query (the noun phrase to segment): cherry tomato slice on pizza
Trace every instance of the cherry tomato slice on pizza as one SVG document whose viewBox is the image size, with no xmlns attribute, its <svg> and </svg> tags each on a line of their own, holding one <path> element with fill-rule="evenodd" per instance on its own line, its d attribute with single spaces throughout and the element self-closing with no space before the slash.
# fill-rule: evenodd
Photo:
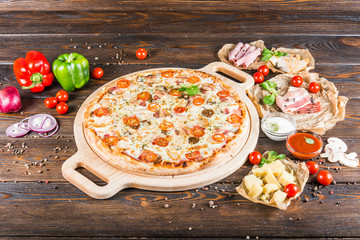
<svg viewBox="0 0 360 240">
<path fill-rule="evenodd" d="M 201 156 L 199 151 L 193 151 L 195 152 L 187 153 L 186 152 L 185 157 L 189 160 L 195 160 L 200 158 Z"/>
<path fill-rule="evenodd" d="M 135 128 L 140 126 L 140 122 L 137 116 L 132 116 L 130 117 L 125 117 L 124 119 L 124 123 L 127 125 L 131 127 L 134 127 Z"/>
<path fill-rule="evenodd" d="M 176 107 L 175 109 L 174 107 L 174 112 L 179 113 L 181 113 L 185 112 L 186 108 L 185 110 L 185 107 Z"/>
<path fill-rule="evenodd" d="M 159 125 L 159 127 L 160 129 L 165 131 L 169 131 L 173 129 L 174 129 L 174 127 L 173 123 L 165 121 L 163 122 Z"/>
<path fill-rule="evenodd" d="M 131 84 L 129 80 L 125 79 L 120 79 L 117 83 L 117 87 L 120 88 L 128 88 L 130 85 Z"/>
<path fill-rule="evenodd" d="M 161 109 L 161 106 L 160 105 L 155 103 L 151 103 L 150 105 L 149 103 L 148 110 L 149 110 L 153 112 L 156 112 Z"/>
<path fill-rule="evenodd" d="M 154 145 L 155 144 L 162 147 L 166 147 L 169 143 L 170 142 L 166 139 L 162 137 L 158 137 L 160 138 L 156 138 L 154 141 Z"/>
<path fill-rule="evenodd" d="M 227 90 L 222 90 L 218 92 L 217 95 L 217 96 L 221 98 L 225 98 L 229 96 L 230 94 L 231 93 Z"/>
<path fill-rule="evenodd" d="M 241 122 L 241 117 L 235 114 L 232 114 L 228 116 L 227 121 L 232 124 L 236 124 Z"/>
<path fill-rule="evenodd" d="M 200 78 L 196 76 L 193 76 L 189 77 L 187 81 L 190 83 L 194 84 L 195 83 L 199 82 L 200 80 Z"/>
<path fill-rule="evenodd" d="M 216 134 L 212 136 L 212 139 L 216 142 L 220 143 L 225 141 L 225 136 L 222 134 Z"/>
<path fill-rule="evenodd" d="M 118 137 L 114 136 L 105 136 L 104 141 L 105 139 L 106 144 L 109 146 L 114 146 L 118 143 L 119 139 Z"/>
<path fill-rule="evenodd" d="M 191 134 L 195 137 L 202 137 L 205 133 L 205 131 L 200 126 L 196 126 L 194 127 L 190 130 Z"/>
<path fill-rule="evenodd" d="M 97 117 L 101 117 L 107 115 L 109 112 L 107 108 L 103 107 L 101 107 L 97 108 L 94 112 L 94 115 Z"/>
<path fill-rule="evenodd" d="M 158 157 L 158 155 L 157 154 L 153 152 L 148 150 L 144 150 L 141 154 L 139 158 L 141 161 L 150 162 L 154 162 Z"/>
<path fill-rule="evenodd" d="M 171 89 L 173 90 L 170 90 L 169 94 L 173 96 L 181 96 L 182 94 L 182 92 L 176 89 Z"/>
<path fill-rule="evenodd" d="M 150 99 L 151 96 L 149 92 L 145 91 L 146 92 L 142 92 L 137 95 L 137 99 L 144 100 L 145 101 L 149 99 Z"/>
<path fill-rule="evenodd" d="M 204 104 L 205 101 L 204 98 L 200 97 L 197 97 L 193 99 L 193 104 L 197 106 L 199 106 L 203 104 Z"/>
<path fill-rule="evenodd" d="M 173 71 L 164 71 L 166 72 L 162 72 L 161 75 L 163 77 L 168 78 L 173 77 L 174 73 Z"/>
</svg>

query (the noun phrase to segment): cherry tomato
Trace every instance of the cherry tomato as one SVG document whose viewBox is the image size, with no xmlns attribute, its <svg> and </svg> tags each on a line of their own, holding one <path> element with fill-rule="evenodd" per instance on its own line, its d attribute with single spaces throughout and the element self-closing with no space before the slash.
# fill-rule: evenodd
<svg viewBox="0 0 360 240">
<path fill-rule="evenodd" d="M 149 92 L 142 92 L 137 95 L 137 99 L 143 100 L 145 101 L 149 99 L 150 99 L 151 96 Z"/>
<path fill-rule="evenodd" d="M 135 115 L 136 116 L 125 117 L 123 120 L 125 124 L 133 128 L 138 128 L 140 126 L 140 122 L 137 116 Z"/>
<path fill-rule="evenodd" d="M 104 73 L 103 69 L 99 67 L 96 67 L 96 68 L 92 70 L 91 74 L 92 78 L 98 79 L 102 77 Z"/>
<path fill-rule="evenodd" d="M 103 107 L 101 107 L 97 108 L 94 112 L 94 115 L 97 117 L 101 117 L 107 115 L 109 112 L 107 108 Z"/>
<path fill-rule="evenodd" d="M 232 114 L 228 116 L 227 121 L 232 124 L 240 123 L 241 121 L 241 117 L 235 114 Z"/>
<path fill-rule="evenodd" d="M 104 139 L 107 145 L 109 146 L 113 146 L 117 144 L 119 140 L 119 138 L 115 136 L 105 136 Z"/>
<path fill-rule="evenodd" d="M 168 78 L 173 77 L 174 73 L 172 70 L 170 70 L 162 72 L 161 76 L 162 74 L 162 77 L 164 77 Z"/>
<path fill-rule="evenodd" d="M 205 133 L 205 131 L 200 126 L 196 126 L 194 127 L 190 130 L 191 134 L 195 137 L 202 137 Z"/>
<path fill-rule="evenodd" d="M 197 106 L 201 105 L 205 102 L 204 98 L 200 97 L 196 97 L 195 99 L 194 97 L 193 104 Z"/>
<path fill-rule="evenodd" d="M 315 93 L 319 92 L 320 88 L 320 87 L 317 82 L 311 82 L 309 86 L 309 91 L 313 93 Z"/>
<path fill-rule="evenodd" d="M 260 164 L 262 156 L 261 153 L 257 151 L 254 151 L 250 153 L 248 158 L 250 162 L 254 165 L 256 165 Z"/>
<path fill-rule="evenodd" d="M 269 73 L 269 68 L 265 65 L 263 65 L 258 68 L 258 72 L 259 72 L 263 74 L 263 76 L 267 76 Z"/>
<path fill-rule="evenodd" d="M 227 90 L 222 90 L 218 92 L 217 95 L 217 96 L 221 98 L 225 98 L 229 96 L 230 94 L 231 93 Z"/>
<path fill-rule="evenodd" d="M 128 88 L 130 85 L 131 84 L 129 80 L 125 79 L 120 79 L 117 83 L 117 87 L 120 88 Z"/>
<path fill-rule="evenodd" d="M 187 81 L 190 83 L 194 84 L 195 83 L 199 82 L 200 80 L 200 78 L 196 76 L 193 76 L 189 77 Z"/>
<path fill-rule="evenodd" d="M 139 48 L 136 52 L 136 57 L 140 60 L 142 60 L 146 58 L 147 56 L 147 51 L 143 48 Z"/>
<path fill-rule="evenodd" d="M 169 131 L 173 129 L 174 129 L 174 125 L 170 122 L 165 121 L 163 122 L 159 125 L 159 127 L 160 129 L 165 131 Z"/>
<path fill-rule="evenodd" d="M 69 97 L 67 92 L 65 90 L 61 90 L 56 93 L 56 97 L 59 103 L 60 102 L 67 102 L 68 98 Z"/>
<path fill-rule="evenodd" d="M 212 138 L 215 142 L 219 142 L 220 143 L 225 141 L 225 136 L 222 134 L 216 134 L 212 136 Z"/>
<path fill-rule="evenodd" d="M 319 166 L 316 162 L 312 161 L 308 161 L 307 163 L 306 161 L 306 165 L 309 170 L 309 173 L 312 174 L 316 174 L 319 170 Z"/>
<path fill-rule="evenodd" d="M 48 97 L 50 98 L 46 98 L 44 102 L 44 103 L 47 108 L 55 108 L 58 102 L 57 98 L 53 97 Z"/>
<path fill-rule="evenodd" d="M 256 83 L 258 84 L 263 82 L 264 80 L 264 75 L 260 72 L 256 72 L 253 76 L 253 77 L 255 81 L 255 83 Z"/>
<path fill-rule="evenodd" d="M 193 151 L 195 152 L 187 153 L 186 152 L 185 157 L 190 160 L 195 160 L 201 157 L 201 156 L 199 151 Z"/>
<path fill-rule="evenodd" d="M 150 105 L 149 103 L 148 110 L 149 110 L 153 112 L 155 112 L 159 110 L 160 110 L 161 106 L 160 105 L 155 103 L 151 103 Z"/>
<path fill-rule="evenodd" d="M 331 184 L 333 180 L 333 178 L 331 174 L 327 171 L 326 170 L 322 170 L 318 173 L 317 177 L 317 181 L 321 184 L 325 186 Z"/>
<path fill-rule="evenodd" d="M 185 107 L 177 107 L 173 109 L 175 110 L 174 111 L 177 113 L 181 113 L 185 112 L 186 108 L 185 110 Z"/>
<path fill-rule="evenodd" d="M 155 144 L 162 147 L 166 147 L 169 143 L 170 142 L 166 139 L 162 137 L 158 137 L 160 138 L 156 138 L 154 141 L 154 145 Z"/>
<path fill-rule="evenodd" d="M 292 86 L 296 87 L 300 87 L 303 83 L 303 79 L 302 77 L 297 75 L 298 76 L 294 76 L 291 81 Z"/>
<path fill-rule="evenodd" d="M 287 184 L 284 189 L 284 192 L 287 193 L 287 197 L 290 198 L 294 197 L 299 191 L 299 189 L 297 185 L 292 183 L 288 184 Z"/>
<path fill-rule="evenodd" d="M 56 107 L 56 111 L 60 114 L 65 114 L 68 110 L 68 106 L 65 102 L 61 102 L 57 104 Z"/>
<path fill-rule="evenodd" d="M 169 94 L 173 96 L 181 96 L 182 94 L 182 92 L 176 89 L 171 89 L 173 90 L 170 90 Z"/>
<path fill-rule="evenodd" d="M 139 159 L 146 162 L 151 162 L 155 161 L 158 157 L 158 155 L 157 154 L 153 152 L 148 150 L 144 150 L 140 156 Z"/>
</svg>

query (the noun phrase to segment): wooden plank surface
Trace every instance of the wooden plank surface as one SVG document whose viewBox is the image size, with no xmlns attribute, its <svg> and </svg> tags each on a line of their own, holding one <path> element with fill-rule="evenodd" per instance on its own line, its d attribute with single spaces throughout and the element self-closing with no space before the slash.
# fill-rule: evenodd
<svg viewBox="0 0 360 240">
<path fill-rule="evenodd" d="M 319 238 L 360 238 L 359 193 L 360 176 L 358 168 L 348 168 L 324 161 L 319 168 L 331 171 L 337 184 L 314 190 L 318 185 L 315 176 L 311 176 L 304 192 L 285 212 L 249 202 L 237 194 L 235 189 L 251 168 L 249 162 L 233 174 L 214 184 L 193 190 L 167 193 L 132 189 L 126 189 L 108 200 L 99 201 L 90 198 L 65 180 L 61 174 L 62 163 L 77 151 L 73 136 L 74 118 L 80 105 L 93 91 L 116 77 L 140 70 L 159 67 L 181 67 L 197 69 L 217 60 L 217 51 L 226 43 L 246 42 L 263 39 L 268 47 L 308 48 L 315 58 L 317 72 L 336 84 L 341 94 L 350 98 L 346 110 L 346 119 L 324 135 L 324 139 L 334 136 L 344 139 L 349 147 L 349 151 L 359 151 L 360 147 L 360 85 L 360 30 L 359 17 L 360 3 L 354 0 L 318 1 L 303 0 L 257 1 L 152 1 L 148 0 L 120 1 L 91 1 L 81 0 L 39 1 L 5 0 L 0 2 L 0 88 L 11 85 L 18 88 L 22 97 L 23 108 L 20 112 L 0 115 L 0 238 L 18 239 L 99 238 L 180 238 L 184 237 L 229 238 L 296 238 L 300 239 Z M 76 52 L 86 55 L 92 67 L 99 66 L 105 70 L 105 76 L 98 80 L 93 79 L 81 90 L 70 93 L 69 112 L 61 116 L 53 109 L 46 109 L 43 103 L 44 99 L 55 95 L 61 88 L 57 82 L 38 95 L 19 88 L 13 75 L 12 64 L 16 58 L 25 56 L 28 50 L 40 50 L 51 62 L 59 55 L 65 52 Z M 60 123 L 60 131 L 49 139 L 38 138 L 34 133 L 15 142 L 4 134 L 6 127 L 21 119 L 41 112 L 54 115 Z M 270 141 L 261 131 L 256 150 L 261 152 L 272 150 L 289 155 L 284 143 Z M 135 59 L 134 53 L 138 47 L 146 47 L 150 55 L 145 61 Z M 81 168 L 79 171 L 100 185 L 104 183 Z M 29 148 L 20 155 L 14 155 L 14 151 L 24 149 L 23 142 Z M 12 143 L 13 149 L 4 148 L 8 143 Z M 215 208 L 210 208 L 209 201 L 214 201 Z"/>
</svg>

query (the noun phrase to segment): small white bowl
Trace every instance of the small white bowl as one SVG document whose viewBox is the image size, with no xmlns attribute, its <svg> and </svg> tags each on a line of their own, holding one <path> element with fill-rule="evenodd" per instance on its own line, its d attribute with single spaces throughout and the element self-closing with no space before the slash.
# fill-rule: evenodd
<svg viewBox="0 0 360 240">
<path fill-rule="evenodd" d="M 286 140 L 287 136 L 291 133 L 295 131 L 297 127 L 297 125 L 296 121 L 291 115 L 280 112 L 273 112 L 264 116 L 261 121 L 261 128 L 263 132 L 264 132 L 266 136 L 275 141 L 282 141 Z M 268 128 L 266 125 L 267 120 L 273 118 L 273 117 L 277 117 L 285 119 L 291 124 L 292 128 L 285 132 L 275 132 Z"/>
</svg>

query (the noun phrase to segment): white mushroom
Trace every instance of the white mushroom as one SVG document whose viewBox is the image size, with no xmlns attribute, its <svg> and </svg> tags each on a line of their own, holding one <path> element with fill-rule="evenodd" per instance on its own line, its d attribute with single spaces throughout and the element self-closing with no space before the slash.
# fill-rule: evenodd
<svg viewBox="0 0 360 240">
<path fill-rule="evenodd" d="M 344 154 L 344 157 L 340 159 L 339 160 L 340 163 L 348 167 L 357 167 L 359 164 L 359 159 L 356 158 L 357 154 L 355 153 L 351 153 L 349 154 Z"/>
<path fill-rule="evenodd" d="M 331 144 L 333 149 L 336 150 L 340 151 L 345 153 L 347 150 L 348 149 L 346 144 L 341 139 L 334 137 L 332 137 L 327 140 L 329 144 L 327 145 Z"/>
</svg>

